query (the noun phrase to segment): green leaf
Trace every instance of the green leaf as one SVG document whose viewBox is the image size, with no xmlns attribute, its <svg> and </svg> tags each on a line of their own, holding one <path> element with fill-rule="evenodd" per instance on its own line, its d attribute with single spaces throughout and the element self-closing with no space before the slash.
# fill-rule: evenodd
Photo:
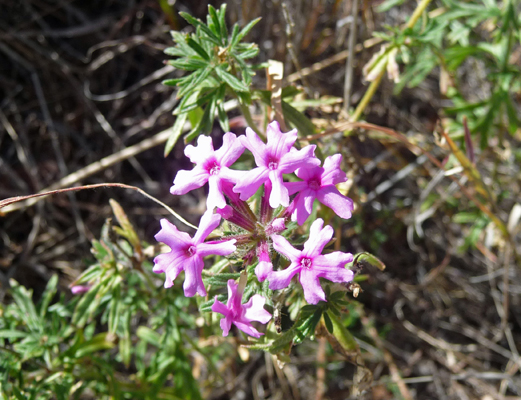
<svg viewBox="0 0 521 400">
<path fill-rule="evenodd" d="M 123 209 L 119 203 L 113 199 L 109 199 L 109 203 L 114 214 L 121 228 L 113 227 L 117 234 L 127 239 L 132 247 L 134 252 L 141 254 L 142 250 L 141 242 L 134 228 Z"/>
<path fill-rule="evenodd" d="M 511 134 L 514 134 L 518 128 L 521 124 L 521 122 L 519 118 L 518 119 L 517 111 L 510 97 L 507 92 L 504 102 L 504 103 L 506 107 L 507 117 L 508 115 L 509 124 L 508 129 Z"/>
<path fill-rule="evenodd" d="M 207 93 L 203 96 L 199 98 L 196 97 L 192 100 L 188 101 L 184 101 L 182 105 L 176 110 L 175 114 L 180 113 L 185 113 L 194 109 L 198 107 L 203 107 L 207 103 L 214 97 L 219 93 L 219 88 L 214 88 Z M 219 97 L 221 96 L 216 96 Z"/>
<path fill-rule="evenodd" d="M 103 332 L 94 336 L 92 339 L 87 341 L 83 343 L 77 348 L 75 356 L 80 358 L 100 350 L 106 350 L 111 349 L 115 346 L 115 342 L 116 336 L 111 334 L 107 332 Z"/>
<path fill-rule="evenodd" d="M 12 386 L 12 389 L 17 400 L 27 400 L 27 399 L 22 393 L 16 386 Z"/>
<path fill-rule="evenodd" d="M 162 80 L 162 84 L 168 86 L 175 87 L 179 81 L 179 79 L 168 79 L 163 81 Z"/>
<path fill-rule="evenodd" d="M 197 108 L 188 112 L 188 118 L 193 130 L 196 126 L 197 126 L 204 113 L 204 110 L 200 107 Z"/>
<path fill-rule="evenodd" d="M 444 54 L 445 56 L 447 67 L 449 71 L 455 71 L 461 64 L 464 61 L 470 56 L 480 52 L 481 51 L 479 48 L 472 46 L 452 46 L 447 49 Z"/>
<path fill-rule="evenodd" d="M 208 24 L 210 28 L 216 35 L 220 39 L 222 39 L 222 33 L 219 18 L 215 9 L 212 5 L 208 5 L 208 10 L 209 16 L 211 19 L 212 25 Z"/>
<path fill-rule="evenodd" d="M 186 49 L 182 49 L 180 45 L 175 47 L 171 47 L 164 50 L 164 53 L 169 56 L 178 57 L 186 57 L 194 54 L 191 51 L 187 52 Z"/>
<path fill-rule="evenodd" d="M 90 308 L 93 305 L 97 295 L 102 286 L 102 282 L 99 282 L 91 288 L 87 293 L 85 293 L 77 305 L 74 311 L 72 319 L 72 323 L 80 327 L 84 326 L 89 316 L 88 312 Z"/>
<path fill-rule="evenodd" d="M 32 290 L 28 290 L 23 286 L 19 285 L 19 283 L 13 279 L 10 279 L 11 293 L 15 302 L 20 309 L 21 313 L 25 315 L 25 321 L 30 329 L 32 331 L 39 332 L 43 327 L 40 320 L 39 315 L 37 314 L 35 306 L 32 299 Z"/>
<path fill-rule="evenodd" d="M 0 330 L 0 338 L 9 339 L 14 339 L 28 337 L 29 333 L 19 330 L 13 330 L 3 329 L 5 330 Z"/>
<path fill-rule="evenodd" d="M 228 32 L 225 19 L 225 15 L 227 6 L 225 2 L 221 7 L 219 11 L 218 10 L 219 23 L 221 31 L 221 38 L 224 42 L 224 45 L 228 45 Z"/>
<path fill-rule="evenodd" d="M 293 125 L 299 132 L 299 136 L 307 136 L 312 135 L 315 133 L 313 124 L 304 114 L 300 112 L 288 103 L 282 99 L 282 109 L 285 119 Z"/>
<path fill-rule="evenodd" d="M 387 0 L 385 1 L 377 7 L 377 11 L 381 13 L 385 12 L 394 7 L 402 4 L 406 1 L 404 0 Z"/>
<path fill-rule="evenodd" d="M 109 312 L 108 326 L 109 332 L 115 334 L 117 330 L 119 322 L 121 306 L 122 302 L 121 301 L 121 285 L 117 284 L 113 289 L 111 295 L 110 307 Z"/>
<path fill-rule="evenodd" d="M 255 46 L 249 49 L 243 51 L 238 54 L 238 58 L 239 57 L 243 59 L 247 59 L 252 58 L 258 55 L 259 51 L 259 48 Z M 236 60 L 239 61 L 239 58 Z"/>
<path fill-rule="evenodd" d="M 172 129 L 172 132 L 168 139 L 166 143 L 164 152 L 164 156 L 167 157 L 177 142 L 180 136 L 182 135 L 184 126 L 188 115 L 188 113 L 180 113 L 177 117 Z"/>
<path fill-rule="evenodd" d="M 219 102 L 217 105 L 218 117 L 218 121 L 220 125 L 222 130 L 225 132 L 229 132 L 230 130 L 229 120 L 227 114 L 225 110 L 222 102 Z"/>
<path fill-rule="evenodd" d="M 203 59 L 197 58 L 195 56 L 174 60 L 170 60 L 166 63 L 176 68 L 189 71 L 193 71 L 198 70 L 204 68 L 208 66 L 208 62 Z"/>
<path fill-rule="evenodd" d="M 354 338 L 344 325 L 343 325 L 341 321 L 337 316 L 333 315 L 329 315 L 331 322 L 333 330 L 333 335 L 338 341 L 343 348 L 347 351 L 352 351 L 359 348 Z"/>
<path fill-rule="evenodd" d="M 177 94 L 177 97 L 180 98 L 184 97 L 186 95 L 191 95 L 191 91 L 192 92 L 197 89 L 197 86 L 203 82 L 207 78 L 211 71 L 212 71 L 213 67 L 208 67 L 210 68 L 205 68 L 198 71 L 192 74 L 191 77 L 192 78 L 191 83 L 181 88 Z"/>
<path fill-rule="evenodd" d="M 236 37 L 235 41 L 231 44 L 232 48 L 246 36 L 250 31 L 261 19 L 260 17 L 249 22 L 240 32 Z"/>
<path fill-rule="evenodd" d="M 191 38 L 188 38 L 187 40 L 187 44 L 204 59 L 208 61 L 210 60 L 210 58 L 208 54 L 206 52 L 196 41 Z"/>
<path fill-rule="evenodd" d="M 201 29 L 207 36 L 207 38 L 215 44 L 219 46 L 221 43 L 219 42 L 219 38 L 213 33 L 209 27 L 205 25 L 202 21 L 193 17 L 190 14 L 183 12 L 178 13 L 190 24 Z"/>
<path fill-rule="evenodd" d="M 46 315 L 48 307 L 53 298 L 56 293 L 58 280 L 58 275 L 54 274 L 49 280 L 47 284 L 40 303 L 39 310 L 39 315 L 41 319 Z"/>
<path fill-rule="evenodd" d="M 240 30 L 239 26 L 236 23 L 233 27 L 232 34 L 230 40 L 230 49 L 234 49 L 232 48 L 237 44 L 238 40 L 238 37 Z"/>
<path fill-rule="evenodd" d="M 131 346 L 132 346 L 130 334 L 130 322 L 131 318 L 130 309 L 127 309 L 122 318 L 123 336 L 119 341 L 119 352 L 123 362 L 126 367 L 128 368 L 130 364 L 131 354 Z"/>
<path fill-rule="evenodd" d="M 160 349 L 162 347 L 161 342 L 161 335 L 155 331 L 147 327 L 143 326 L 139 326 L 136 333 L 139 338 L 147 343 L 148 343 Z"/>
<path fill-rule="evenodd" d="M 216 67 L 215 71 L 218 77 L 228 85 L 235 91 L 242 92 L 246 92 L 249 90 L 247 86 L 237 78 L 224 70 L 222 67 Z"/>
<path fill-rule="evenodd" d="M 329 333 L 333 334 L 333 325 L 331 320 L 328 314 L 328 312 L 324 312 L 326 313 L 323 313 L 325 325 Z"/>
<path fill-rule="evenodd" d="M 295 330 L 294 344 L 298 344 L 302 342 L 305 338 L 314 333 L 316 326 L 320 320 L 322 313 L 322 309 L 317 308 L 315 312 L 310 316 L 306 318 L 302 321 L 298 320 L 298 325 Z"/>
</svg>

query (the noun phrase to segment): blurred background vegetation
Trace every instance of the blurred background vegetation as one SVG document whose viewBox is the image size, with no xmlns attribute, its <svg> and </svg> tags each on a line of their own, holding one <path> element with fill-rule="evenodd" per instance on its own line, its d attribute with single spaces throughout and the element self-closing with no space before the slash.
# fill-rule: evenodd
<svg viewBox="0 0 521 400">
<path fill-rule="evenodd" d="M 336 248 L 355 253 L 370 251 L 386 265 L 385 271 L 363 262 L 361 293 L 346 306 L 339 322 L 355 337 L 360 353 L 348 354 L 329 344 L 320 328 L 304 332 L 316 340 L 306 340 L 279 356 L 247 349 L 239 335 L 222 338 L 212 319 L 197 311 L 204 306 L 182 296 L 179 284 L 168 291 L 161 289 L 161 278 L 151 274 L 151 259 L 160 249 L 153 245 L 159 218 L 171 214 L 134 190 L 110 188 L 55 195 L 32 205 L 17 203 L 1 210 L 0 225 L 0 396 L 5 399 L 348 399 L 512 399 L 521 397 L 519 344 L 521 340 L 520 283 L 521 153 L 521 2 L 517 0 L 379 0 L 229 0 L 225 19 L 231 36 L 233 23 L 242 28 L 257 17 L 262 18 L 243 39 L 259 47 L 239 49 L 249 57 L 237 61 L 236 82 L 220 72 L 225 88 L 211 93 L 192 110 L 184 109 L 179 98 L 192 91 L 161 84 L 163 80 L 183 78 L 187 73 L 163 51 L 174 46 L 169 32 L 194 33 L 179 11 L 206 21 L 208 2 L 192 0 L 76 1 L 25 0 L 1 3 L 0 30 L 0 199 L 78 185 L 117 182 L 139 187 L 164 202 L 195 225 L 206 206 L 204 189 L 180 197 L 168 194 L 176 170 L 190 168 L 183 144 L 201 133 L 211 134 L 217 143 L 225 128 L 239 134 L 251 123 L 263 127 L 268 103 L 284 122 L 299 129 L 302 140 L 315 140 L 323 153 L 341 152 L 349 179 L 342 189 L 357 205 L 352 219 L 336 226 Z M 81 282 L 96 282 L 86 294 L 72 297 L 69 287 L 86 270 Z M 252 75 L 240 62 L 255 63 Z M 211 113 L 212 96 L 222 96 Z M 281 96 L 274 96 L 276 84 L 283 88 Z M 280 75 L 268 79 L 267 69 Z"/>
</svg>

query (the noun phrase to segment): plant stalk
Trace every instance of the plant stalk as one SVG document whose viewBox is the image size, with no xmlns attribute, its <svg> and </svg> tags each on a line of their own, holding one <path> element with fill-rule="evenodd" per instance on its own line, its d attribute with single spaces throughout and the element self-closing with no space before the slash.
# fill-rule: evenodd
<svg viewBox="0 0 521 400">
<path fill-rule="evenodd" d="M 386 71 L 386 68 L 382 68 L 382 70 L 375 80 L 371 84 L 368 89 L 361 101 L 350 118 L 351 122 L 356 122 L 361 116 L 363 112 L 376 92 L 383 77 Z M 420 2 L 411 16 L 404 29 L 408 29 L 413 27 L 416 23 L 427 7 L 432 0 L 421 0 Z M 346 136 L 350 135 L 351 130 L 347 130 L 344 134 Z"/>
</svg>

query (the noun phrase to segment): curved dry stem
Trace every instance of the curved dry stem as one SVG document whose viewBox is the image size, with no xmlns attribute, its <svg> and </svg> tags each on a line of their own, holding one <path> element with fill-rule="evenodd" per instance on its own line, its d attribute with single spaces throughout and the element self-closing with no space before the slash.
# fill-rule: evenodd
<svg viewBox="0 0 521 400">
<path fill-rule="evenodd" d="M 117 183 L 102 183 L 100 184 L 96 184 L 80 186 L 76 187 L 53 190 L 35 194 L 23 196 L 18 196 L 5 199 L 0 202 L 0 209 L 9 205 L 12 204 L 24 201 L 26 202 L 25 207 L 32 206 L 44 198 L 51 195 L 89 189 L 93 189 L 103 187 L 115 187 L 134 190 L 160 205 L 167 210 L 178 220 L 184 224 L 194 229 L 198 228 L 187 221 L 177 213 L 170 207 L 158 199 L 149 194 L 143 190 L 137 187 L 129 185 Z M 0 212 L 0 216 L 6 215 L 1 210 Z"/>
</svg>

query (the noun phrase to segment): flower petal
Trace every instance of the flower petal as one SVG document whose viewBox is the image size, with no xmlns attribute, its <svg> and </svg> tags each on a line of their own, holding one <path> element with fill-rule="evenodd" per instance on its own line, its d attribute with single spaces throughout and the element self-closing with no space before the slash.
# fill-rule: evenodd
<svg viewBox="0 0 521 400">
<path fill-rule="evenodd" d="M 171 252 L 158 255 L 154 258 L 154 262 L 153 273 L 165 273 L 165 280 L 164 287 L 168 288 L 173 286 L 173 282 L 179 274 L 183 269 L 183 264 L 186 258 L 187 257 L 182 254 Z"/>
<path fill-rule="evenodd" d="M 213 214 L 213 210 L 207 210 L 201 218 L 198 229 L 193 238 L 192 243 L 195 245 L 202 243 L 211 232 L 219 225 L 221 218 L 220 214 Z"/>
<path fill-rule="evenodd" d="M 247 127 L 246 129 L 245 136 L 240 136 L 239 139 L 245 148 L 251 151 L 255 159 L 256 165 L 260 167 L 266 167 L 267 157 L 267 150 L 266 145 L 257 135 L 251 128 Z"/>
<path fill-rule="evenodd" d="M 232 322 L 232 318 L 228 316 L 226 317 L 221 319 L 220 324 L 220 326 L 223 331 L 223 336 L 228 336 L 229 332 L 231 328 Z"/>
<path fill-rule="evenodd" d="M 288 190 L 288 192 L 290 196 L 307 188 L 308 188 L 308 183 L 305 181 L 299 181 L 297 182 L 288 182 L 284 183 L 284 184 Z"/>
<path fill-rule="evenodd" d="M 316 192 L 310 189 L 306 189 L 297 195 L 298 196 L 294 199 L 295 203 L 295 208 L 292 215 L 292 220 L 297 221 L 299 225 L 303 225 L 312 212 L 313 204 L 316 196 Z"/>
<path fill-rule="evenodd" d="M 165 273 L 172 268 L 180 268 L 176 275 L 183 269 L 183 262 L 187 257 L 185 253 L 181 252 L 171 251 L 171 252 L 160 254 L 154 258 L 154 262 L 153 273 Z"/>
<path fill-rule="evenodd" d="M 244 150 L 244 146 L 234 133 L 228 132 L 223 137 L 223 143 L 220 149 L 215 152 L 215 158 L 219 163 L 221 167 L 227 167 L 233 164 L 240 156 Z"/>
<path fill-rule="evenodd" d="M 235 251 L 236 249 L 235 243 L 237 239 L 232 239 L 227 241 L 217 242 L 201 243 L 197 245 L 197 254 L 201 257 L 205 257 L 211 255 L 216 255 L 225 256 L 229 255 Z"/>
<path fill-rule="evenodd" d="M 294 144 L 297 138 L 298 132 L 296 129 L 294 129 L 286 133 L 282 133 L 278 122 L 274 121 L 268 125 L 267 130 L 267 150 L 270 155 L 279 160 L 284 154 L 288 153 Z"/>
<path fill-rule="evenodd" d="M 311 179 L 316 179 L 321 182 L 321 177 L 325 169 L 319 166 L 308 166 L 306 167 L 298 168 L 295 172 L 298 177 L 303 180 L 308 181 Z"/>
<path fill-rule="evenodd" d="M 234 192 L 240 194 L 240 200 L 247 200 L 254 195 L 259 188 L 268 178 L 269 174 L 269 170 L 265 167 L 257 167 L 252 170 L 244 172 L 241 178 L 233 189 Z"/>
<path fill-rule="evenodd" d="M 206 296 L 207 293 L 203 283 L 201 274 L 204 267 L 203 261 L 201 257 L 197 255 L 187 258 L 184 264 L 185 276 L 185 280 L 183 285 L 184 293 L 186 297 L 193 297 L 196 293 L 202 296 Z"/>
<path fill-rule="evenodd" d="M 272 208 L 276 208 L 280 205 L 287 207 L 289 206 L 289 196 L 288 191 L 283 182 L 282 173 L 276 170 L 269 171 L 269 177 L 272 184 L 272 188 L 271 193 L 269 199 L 269 203 Z"/>
<path fill-rule="evenodd" d="M 161 219 L 160 222 L 162 229 L 155 235 L 155 239 L 159 242 L 165 243 L 167 245 L 173 250 L 178 250 L 183 249 L 187 247 L 191 244 L 192 239 L 187 233 L 179 231 L 176 226 L 175 226 L 166 219 Z"/>
<path fill-rule="evenodd" d="M 214 304 L 212 305 L 211 310 L 214 312 L 220 313 L 221 314 L 225 316 L 225 317 L 229 315 L 229 311 L 226 305 L 221 302 L 218 299 L 217 301 L 217 296 L 215 296 Z"/>
<path fill-rule="evenodd" d="M 209 191 L 207 199 L 207 209 L 212 210 L 217 207 L 222 208 L 226 206 L 226 201 L 223 194 L 221 186 L 221 180 L 219 176 L 215 175 L 210 175 L 208 180 L 209 184 Z"/>
<path fill-rule="evenodd" d="M 219 173 L 219 177 L 223 180 L 234 183 L 238 182 L 243 176 L 245 172 L 245 171 L 238 170 L 234 170 L 227 167 L 221 167 L 221 169 Z"/>
<path fill-rule="evenodd" d="M 248 302 L 243 305 L 244 312 L 243 316 L 243 320 L 250 321 L 257 321 L 263 324 L 265 324 L 270 320 L 272 316 L 264 307 L 266 300 L 263 296 L 257 294 L 252 296 Z"/>
<path fill-rule="evenodd" d="M 300 273 L 299 280 L 303 288 L 304 292 L 304 296 L 306 300 L 309 304 L 316 304 L 320 301 L 326 301 L 325 293 L 321 287 L 319 279 L 316 275 L 313 270 L 302 269 Z"/>
<path fill-rule="evenodd" d="M 271 238 L 273 242 L 273 246 L 275 250 L 284 255 L 288 258 L 294 263 L 298 262 L 301 256 L 301 251 L 296 249 L 282 236 L 274 234 Z"/>
<path fill-rule="evenodd" d="M 313 264 L 313 271 L 316 273 L 317 277 L 321 277 L 333 282 L 342 282 L 346 283 L 352 281 L 354 277 L 354 272 L 348 269 L 344 268 L 345 264 L 351 261 L 353 256 L 349 254 L 352 257 L 334 256 L 335 253 L 345 254 L 347 253 L 336 252 L 323 256 L 316 257 Z M 328 256 L 332 256 L 334 257 L 327 258 Z M 338 260 L 342 257 L 342 261 Z"/>
<path fill-rule="evenodd" d="M 234 325 L 236 325 L 238 329 L 239 329 L 245 333 L 253 337 L 258 338 L 264 334 L 258 331 L 249 323 L 238 321 L 233 321 Z"/>
<path fill-rule="evenodd" d="M 258 265 L 255 268 L 255 273 L 257 277 L 259 282 L 262 282 L 267 279 L 269 275 L 273 270 L 273 264 L 269 261 L 259 261 Z"/>
<path fill-rule="evenodd" d="M 214 150 L 212 140 L 212 138 L 208 136 L 200 135 L 197 142 L 197 146 L 190 145 L 186 146 L 185 151 L 185 155 L 189 158 L 192 163 L 198 164 L 202 163 L 210 157 L 214 156 Z"/>
<path fill-rule="evenodd" d="M 227 283 L 228 294 L 227 307 L 231 316 L 237 316 L 241 314 L 242 293 L 238 293 L 238 284 L 233 279 L 229 279 Z"/>
<path fill-rule="evenodd" d="M 352 216 L 352 212 L 354 208 L 353 201 L 349 198 L 341 194 L 335 186 L 331 185 L 323 187 L 318 191 L 317 196 L 318 200 L 323 204 L 331 208 L 340 218 L 348 219 Z"/>
<path fill-rule="evenodd" d="M 281 158 L 279 162 L 278 170 L 284 173 L 290 173 L 294 172 L 297 168 L 303 168 L 311 166 L 316 166 L 320 165 L 320 160 L 314 156 L 316 145 L 309 145 L 300 150 L 294 151 L 284 154 Z"/>
<path fill-rule="evenodd" d="M 196 165 L 191 171 L 183 170 L 179 170 L 176 175 L 174 180 L 173 185 L 170 189 L 170 193 L 174 195 L 182 195 L 187 193 L 193 190 L 201 187 L 207 182 L 210 175 L 207 171 L 202 168 Z"/>
<path fill-rule="evenodd" d="M 299 273 L 301 267 L 295 263 L 291 263 L 290 266 L 283 270 L 279 271 L 274 271 L 270 273 L 267 279 L 269 280 L 269 289 L 274 290 L 279 290 L 285 288 L 289 285 L 291 280 L 295 274 Z"/>
<path fill-rule="evenodd" d="M 323 220 L 319 218 L 311 224 L 309 238 L 304 244 L 304 248 L 302 254 L 308 257 L 313 258 L 321 254 L 323 249 L 328 243 L 331 239 L 334 233 L 334 231 L 332 227 L 328 225 L 322 229 L 324 222 Z"/>
<path fill-rule="evenodd" d="M 342 154 L 335 154 L 335 155 L 327 157 L 324 163 L 324 171 L 321 175 L 323 176 L 321 180 L 323 185 L 334 185 L 343 182 L 347 181 L 347 177 L 344 171 L 343 172 L 340 168 L 342 160 Z"/>
</svg>

